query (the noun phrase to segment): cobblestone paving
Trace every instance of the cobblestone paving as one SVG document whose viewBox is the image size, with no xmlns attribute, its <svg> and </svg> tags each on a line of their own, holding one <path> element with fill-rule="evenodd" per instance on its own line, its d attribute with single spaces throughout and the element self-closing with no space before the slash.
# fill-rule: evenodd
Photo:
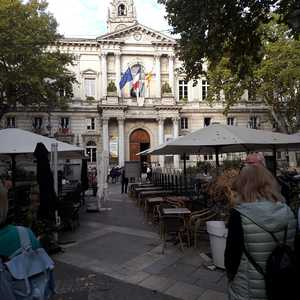
<svg viewBox="0 0 300 300">
<path fill-rule="evenodd" d="M 220 270 L 210 271 L 205 268 L 199 252 L 209 252 L 208 236 L 203 236 L 199 244 L 200 249 L 186 248 L 183 253 L 175 246 L 169 243 L 164 255 L 161 254 L 161 242 L 155 226 L 147 223 L 141 211 L 135 206 L 134 202 L 125 195 L 119 194 L 120 185 L 110 185 L 109 201 L 105 205 L 112 209 L 99 213 L 88 213 L 81 211 L 81 226 L 72 233 L 67 233 L 62 236 L 61 240 L 71 240 L 75 242 L 65 246 L 65 252 L 54 256 L 57 262 L 56 271 L 57 290 L 59 294 L 54 300 L 64 300 L 129 299 L 166 299 L 201 300 L 226 300 L 226 280 L 224 271 Z M 96 201 L 91 196 L 88 201 Z"/>
</svg>

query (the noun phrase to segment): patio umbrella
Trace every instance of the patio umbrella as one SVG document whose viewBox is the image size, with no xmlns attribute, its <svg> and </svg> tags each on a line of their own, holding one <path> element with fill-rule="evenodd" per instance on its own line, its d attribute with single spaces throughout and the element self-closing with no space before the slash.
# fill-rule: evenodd
<svg viewBox="0 0 300 300">
<path fill-rule="evenodd" d="M 274 156 L 276 155 L 276 151 L 283 151 L 300 149 L 300 137 L 297 135 L 291 135 L 262 130 L 251 129 L 239 126 L 230 126 L 218 124 L 213 124 L 209 126 L 198 130 L 190 134 L 173 140 L 164 145 L 160 145 L 148 152 L 152 155 L 181 154 L 185 155 L 188 154 L 216 154 L 216 165 L 219 166 L 219 154 L 222 153 L 247 152 L 254 151 L 272 151 Z M 184 172 L 186 175 L 186 165 L 184 162 Z M 274 165 L 274 169 L 276 170 L 276 165 Z M 274 160 L 274 164 L 276 164 L 276 160 Z"/>
<path fill-rule="evenodd" d="M 10 156 L 12 163 L 12 178 L 13 188 L 15 191 L 16 171 L 16 155 L 31 155 L 34 153 L 37 143 L 43 143 L 46 149 L 50 152 L 52 144 L 58 144 L 58 153 L 60 157 L 66 155 L 70 158 L 82 157 L 84 149 L 70 144 L 61 142 L 55 139 L 39 135 L 28 131 L 15 128 L 9 128 L 0 130 L 0 155 L 6 155 Z"/>
<path fill-rule="evenodd" d="M 276 133 L 270 131 L 251 129 L 239 126 L 231 126 L 216 124 L 214 124 L 196 131 L 190 134 L 173 140 L 162 147 L 160 146 L 150 152 L 153 155 L 178 154 L 204 154 L 227 153 L 241 152 L 260 151 L 272 151 L 275 149 L 278 151 L 295 150 L 300 149 L 300 136 Z"/>
<path fill-rule="evenodd" d="M 57 210 L 57 196 L 54 189 L 54 182 L 53 175 L 51 171 L 48 156 L 49 152 L 48 151 L 43 143 L 38 143 L 36 146 L 34 153 L 33 153 L 37 160 L 37 179 L 39 187 L 40 195 L 39 217 L 43 219 L 54 220 L 55 216 L 55 210 Z"/>
<path fill-rule="evenodd" d="M 67 153 L 68 156 L 73 155 L 80 158 L 84 149 L 67 143 L 61 142 L 55 139 L 36 134 L 29 131 L 19 129 L 15 128 L 9 128 L 0 130 L 0 154 L 32 154 L 35 150 L 37 143 L 43 143 L 46 149 L 50 152 L 51 150 L 51 146 L 54 142 L 58 144 L 58 153 Z"/>
</svg>

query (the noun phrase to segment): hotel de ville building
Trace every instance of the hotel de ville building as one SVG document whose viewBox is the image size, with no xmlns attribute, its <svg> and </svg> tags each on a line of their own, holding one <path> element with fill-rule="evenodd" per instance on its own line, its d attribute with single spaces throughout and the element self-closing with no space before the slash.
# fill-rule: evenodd
<svg viewBox="0 0 300 300">
<path fill-rule="evenodd" d="M 64 38 L 59 42 L 60 51 L 73 54 L 75 58 L 74 65 L 69 70 L 75 74 L 78 83 L 74 85 L 74 95 L 67 110 L 55 110 L 51 115 L 51 127 L 48 126 L 48 114 L 41 112 L 19 112 L 6 114 L 2 120 L 2 127 L 16 127 L 40 133 L 53 135 L 60 140 L 79 145 L 85 149 L 90 165 L 95 164 L 97 151 L 107 150 L 110 154 L 110 164 L 122 166 L 124 161 L 141 159 L 136 154 L 150 147 L 156 146 L 176 137 L 187 134 L 215 122 L 234 126 L 236 125 L 263 129 L 272 128 L 268 120 L 266 107 L 260 102 L 249 102 L 246 91 L 238 105 L 234 106 L 226 117 L 223 113 L 224 107 L 222 103 L 210 107 L 205 101 L 210 83 L 204 78 L 199 79 L 195 87 L 192 82 L 185 81 L 184 75 L 177 72 L 180 65 L 175 52 L 176 40 L 164 34 L 139 23 L 134 0 L 112 0 L 108 10 L 107 25 L 107 33 L 94 39 L 86 38 Z M 166 167 L 170 165 L 180 169 L 182 162 L 180 156 L 167 156 L 163 157 L 149 157 L 143 158 Z M 120 89 L 119 82 L 129 67 L 133 80 Z M 136 91 L 133 87 L 133 82 L 138 75 L 139 87 Z M 213 160 L 212 156 L 203 155 L 196 159 Z M 191 155 L 190 162 L 195 161 Z"/>
</svg>

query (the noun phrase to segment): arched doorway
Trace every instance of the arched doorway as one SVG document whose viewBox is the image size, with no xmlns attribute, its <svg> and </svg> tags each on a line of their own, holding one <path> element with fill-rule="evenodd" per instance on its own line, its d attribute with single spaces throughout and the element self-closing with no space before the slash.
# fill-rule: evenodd
<svg viewBox="0 0 300 300">
<path fill-rule="evenodd" d="M 150 137 L 148 133 L 143 129 L 137 129 L 131 133 L 130 138 L 130 160 L 137 161 L 137 160 L 141 160 L 141 162 L 146 162 L 149 160 L 149 156 L 142 156 L 136 155 L 136 154 L 149 148 L 150 146 Z"/>
</svg>

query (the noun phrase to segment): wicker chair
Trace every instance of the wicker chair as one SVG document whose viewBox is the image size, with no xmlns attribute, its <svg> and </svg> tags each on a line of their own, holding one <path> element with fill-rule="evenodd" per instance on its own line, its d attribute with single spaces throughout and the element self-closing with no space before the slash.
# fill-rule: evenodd
<svg viewBox="0 0 300 300">
<path fill-rule="evenodd" d="M 207 208 L 202 210 L 194 212 L 191 214 L 189 222 L 189 232 L 192 237 L 193 237 L 194 243 L 194 248 L 197 248 L 197 238 L 199 234 L 205 232 L 206 228 L 206 221 L 208 221 L 216 218 L 218 214 L 218 213 Z"/>
</svg>

